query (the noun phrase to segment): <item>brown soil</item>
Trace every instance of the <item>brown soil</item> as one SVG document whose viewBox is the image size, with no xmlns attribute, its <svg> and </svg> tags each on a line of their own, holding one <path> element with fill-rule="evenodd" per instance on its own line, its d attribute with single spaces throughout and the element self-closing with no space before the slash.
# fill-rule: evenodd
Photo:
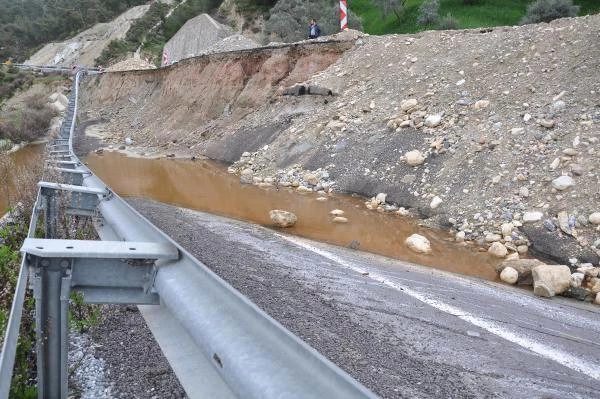
<svg viewBox="0 0 600 399">
<path fill-rule="evenodd" d="M 501 223 L 512 220 L 520 224 L 525 211 L 543 211 L 543 220 L 516 230 L 515 240 L 531 239 L 531 250 L 563 263 L 570 258 L 597 263 L 600 232 L 586 220 L 600 205 L 600 154 L 598 150 L 600 114 L 600 78 L 596 60 L 600 59 L 600 15 L 554 21 L 546 24 L 464 31 L 424 32 L 412 35 L 364 37 L 351 33 L 348 41 L 316 42 L 199 57 L 159 70 L 109 74 L 89 79 L 84 86 L 83 107 L 89 119 L 107 118 L 110 122 L 102 126 L 107 144 L 121 144 L 126 136 L 133 138 L 136 152 L 204 156 L 230 163 L 237 161 L 244 151 L 252 154 L 236 170 L 250 168 L 254 176 L 269 177 L 297 163 L 310 170 L 326 169 L 335 181 L 334 189 L 371 196 L 385 191 L 389 202 L 409 208 L 433 225 L 467 233 L 467 238 L 484 243 L 484 236 L 499 232 Z M 548 232 L 542 223 L 544 219 L 558 227 L 557 214 L 563 210 L 576 219 L 576 238 L 559 230 Z M 333 92 L 334 96 L 281 96 L 285 89 L 299 82 Z M 410 150 L 420 150 L 426 157 L 425 163 L 417 167 L 408 166 L 402 157 Z M 563 174 L 573 177 L 575 185 L 564 192 L 552 188 L 551 181 Z M 408 115 L 400 109 L 402 100 L 417 99 L 417 113 Z M 442 114 L 441 123 L 433 128 L 420 125 L 427 115 Z M 388 121 L 409 119 L 409 127 L 393 130 Z M 428 205 L 437 194 L 444 202 L 434 210 Z M 558 157 L 558 167 L 549 167 Z"/>
</svg>

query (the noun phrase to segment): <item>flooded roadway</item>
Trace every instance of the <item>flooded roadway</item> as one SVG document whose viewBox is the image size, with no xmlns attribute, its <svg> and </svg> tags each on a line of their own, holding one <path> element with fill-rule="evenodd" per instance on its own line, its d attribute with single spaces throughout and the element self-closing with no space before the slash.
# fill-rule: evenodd
<svg viewBox="0 0 600 399">
<path fill-rule="evenodd" d="M 270 226 L 269 210 L 280 209 L 296 213 L 299 222 L 293 227 L 284 230 L 288 233 L 341 246 L 358 245 L 358 249 L 441 269 L 495 281 L 498 277 L 493 267 L 498 261 L 470 246 L 460 246 L 452 242 L 450 236 L 442 232 L 420 227 L 414 219 L 367 210 L 363 199 L 341 195 L 331 195 L 326 202 L 317 201 L 314 194 L 300 194 L 284 188 L 265 189 L 250 185 L 241 185 L 237 176 L 230 175 L 222 165 L 209 161 L 195 161 L 175 159 L 155 159 L 133 158 L 114 152 L 106 152 L 101 155 L 94 154 L 87 157 L 86 163 L 103 181 L 120 195 L 150 198 L 161 202 Z M 431 255 L 416 254 L 407 249 L 403 241 L 415 231 L 430 238 L 433 251 Z M 333 223 L 329 212 L 334 209 L 343 209 L 349 222 L 345 224 Z"/>
</svg>

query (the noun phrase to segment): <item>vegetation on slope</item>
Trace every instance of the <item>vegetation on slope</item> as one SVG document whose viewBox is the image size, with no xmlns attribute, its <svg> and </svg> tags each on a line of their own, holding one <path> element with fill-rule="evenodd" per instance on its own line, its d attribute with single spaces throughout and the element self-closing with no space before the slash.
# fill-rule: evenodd
<svg viewBox="0 0 600 399">
<path fill-rule="evenodd" d="M 372 34 L 403 33 L 413 33 L 425 29 L 433 29 L 438 27 L 434 25 L 419 25 L 417 21 L 419 16 L 419 9 L 424 0 L 348 0 L 348 7 L 359 15 L 362 20 L 365 32 Z M 439 16 L 442 18 L 450 14 L 458 23 L 457 28 L 472 28 L 507 25 L 518 25 L 526 14 L 528 5 L 534 2 L 530 0 L 439 0 Z M 574 0 L 573 4 L 580 5 L 579 15 L 583 15 L 600 12 L 600 3 L 595 0 Z M 386 7 L 390 8 L 390 4 L 396 6 L 404 4 L 400 19 L 396 14 L 384 12 Z"/>
<path fill-rule="evenodd" d="M 51 41 L 61 40 L 73 36 L 80 31 L 88 28 L 97 23 L 109 21 L 129 8 L 146 3 L 148 0 L 22 0 L 18 1 L 10 0 L 0 0 L 0 53 L 0 60 L 4 60 L 10 57 L 19 62 L 24 60 L 42 45 Z"/>
</svg>

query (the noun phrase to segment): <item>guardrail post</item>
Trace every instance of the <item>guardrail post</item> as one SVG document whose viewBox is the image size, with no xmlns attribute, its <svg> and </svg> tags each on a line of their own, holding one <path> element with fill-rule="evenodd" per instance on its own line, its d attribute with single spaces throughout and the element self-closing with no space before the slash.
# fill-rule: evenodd
<svg viewBox="0 0 600 399">
<path fill-rule="evenodd" d="M 36 301 L 37 366 L 38 374 L 38 398 L 42 399 L 49 398 L 66 398 L 68 393 L 68 311 L 70 288 L 71 262 L 66 259 L 51 259 L 37 258 L 33 264 L 34 273 L 33 282 Z"/>
<path fill-rule="evenodd" d="M 70 288 L 71 262 L 65 259 L 36 259 L 34 265 L 34 295 L 36 299 L 36 320 L 38 387 L 38 398 L 66 398 L 68 393 L 68 312 Z M 46 238 L 57 238 L 58 210 L 58 193 L 52 190 L 41 190 L 44 200 L 45 209 L 44 218 L 45 234 Z"/>
</svg>

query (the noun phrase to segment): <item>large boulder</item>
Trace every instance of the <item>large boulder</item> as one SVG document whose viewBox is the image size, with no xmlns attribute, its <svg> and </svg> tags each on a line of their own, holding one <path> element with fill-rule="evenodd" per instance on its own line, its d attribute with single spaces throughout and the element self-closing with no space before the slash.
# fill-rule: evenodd
<svg viewBox="0 0 600 399">
<path fill-rule="evenodd" d="M 429 240 L 425 237 L 418 234 L 413 234 L 405 240 L 405 242 L 409 249 L 415 252 L 420 253 L 426 254 L 431 253 L 431 246 Z"/>
<path fill-rule="evenodd" d="M 516 259 L 514 260 L 506 260 L 499 264 L 496 269 L 500 274 L 505 268 L 509 267 L 517 271 L 518 275 L 517 284 L 524 285 L 533 285 L 532 273 L 532 269 L 537 266 L 545 264 L 537 259 Z"/>
<path fill-rule="evenodd" d="M 571 273 L 569 267 L 564 265 L 540 265 L 532 269 L 532 274 L 534 285 L 534 293 L 541 296 L 548 297 L 564 293 L 570 287 Z"/>
<path fill-rule="evenodd" d="M 281 227 L 290 227 L 294 226 L 297 221 L 297 217 L 294 213 L 282 210 L 271 210 L 269 214 L 271 219 L 276 226 Z"/>
</svg>

